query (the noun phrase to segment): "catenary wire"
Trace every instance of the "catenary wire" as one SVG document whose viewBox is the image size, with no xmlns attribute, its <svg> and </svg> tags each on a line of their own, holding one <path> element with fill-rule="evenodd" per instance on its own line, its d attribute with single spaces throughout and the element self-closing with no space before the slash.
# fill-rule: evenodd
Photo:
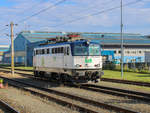
<svg viewBox="0 0 150 113">
<path fill-rule="evenodd" d="M 95 4 L 91 6 L 82 10 L 76 11 L 71 14 L 77 13 L 77 14 L 81 13 L 85 11 L 88 11 L 92 9 L 96 9 L 94 8 L 98 5 L 96 4 L 95 6 Z M 114 3 L 112 2 L 116 0 L 112 0 L 108 1 L 104 3 L 100 4 L 104 6 L 109 4 L 112 3 Z M 102 8 L 104 8 L 103 6 Z M 69 15 L 70 15 L 70 14 L 69 13 Z"/>
<path fill-rule="evenodd" d="M 72 23 L 78 21 L 87 17 L 90 15 L 90 16 L 94 16 L 107 12 L 120 8 L 120 6 L 115 6 L 117 7 L 113 7 L 105 10 L 99 11 L 95 13 L 89 14 L 75 19 L 68 21 L 64 23 L 53 26 L 48 26 L 51 27 L 56 27 L 68 24 L 68 23 Z M 125 7 L 136 3 L 141 1 L 143 0 L 135 0 L 137 1 L 130 2 L 123 5 L 123 7 Z"/>
<path fill-rule="evenodd" d="M 25 21 L 29 19 L 42 13 L 48 10 L 49 9 L 54 7 L 66 1 L 67 0 L 61 0 L 57 2 L 51 6 L 48 7 L 39 11 L 28 17 L 17 22 L 18 23 L 24 22 Z M 0 32 L 5 30 L 9 28 L 4 28 L 0 30 Z"/>
<path fill-rule="evenodd" d="M 57 2 L 51 6 L 50 6 L 39 11 L 30 16 L 25 18 L 25 19 L 20 20 L 18 23 L 20 23 L 30 19 L 31 18 L 40 14 L 50 9 L 51 8 L 52 8 L 66 1 L 67 0 L 61 0 Z"/>
<path fill-rule="evenodd" d="M 42 0 L 41 1 L 36 4 L 35 4 L 28 8 L 23 10 L 24 11 L 19 12 L 19 14 L 23 15 L 28 11 L 40 5 L 42 5 L 40 4 L 44 1 Z M 17 17 L 14 19 L 15 20 Z"/>
<path fill-rule="evenodd" d="M 76 13 L 77 14 L 81 13 L 85 11 L 88 11 L 89 9 L 92 10 L 90 9 L 95 9 L 96 5 L 92 5 L 91 7 L 86 8 L 79 11 L 76 11 L 73 13 L 68 14 L 70 17 L 71 15 Z M 104 5 L 112 3 L 112 2 L 116 0 L 110 0 L 104 3 L 101 3 Z M 41 27 L 47 27 L 45 26 L 38 26 Z M 34 26 L 33 24 L 32 26 Z M 61 17 L 60 16 L 60 18 L 61 18 Z"/>
</svg>

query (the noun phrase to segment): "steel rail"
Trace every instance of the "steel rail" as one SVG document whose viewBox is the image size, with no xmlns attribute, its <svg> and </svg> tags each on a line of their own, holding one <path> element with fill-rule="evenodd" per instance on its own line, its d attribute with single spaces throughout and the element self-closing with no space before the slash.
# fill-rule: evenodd
<svg viewBox="0 0 150 113">
<path fill-rule="evenodd" d="M 83 84 L 79 86 L 78 87 L 79 87 L 83 89 L 84 89 L 97 92 L 109 94 L 123 97 L 127 97 L 133 99 L 140 100 L 146 102 L 150 102 L 150 94 L 146 93 L 138 92 L 136 91 L 126 90 L 115 88 L 108 87 L 96 85 L 90 84 Z M 76 87 L 78 86 L 74 86 Z"/>
<path fill-rule="evenodd" d="M 103 86 L 92 84 L 83 84 L 86 86 L 98 88 L 110 90 L 115 91 L 123 92 L 124 93 L 133 94 L 137 95 L 142 96 L 150 97 L 150 93 L 146 93 L 137 91 L 128 90 L 117 88 L 109 87 Z"/>
<path fill-rule="evenodd" d="M 141 82 L 128 80 L 115 79 L 107 78 L 101 78 L 102 81 L 111 82 L 115 83 L 128 84 L 134 85 L 143 86 L 150 87 L 150 83 L 146 82 Z"/>
<path fill-rule="evenodd" d="M 82 102 L 87 103 L 91 105 L 97 106 L 98 107 L 107 109 L 113 111 L 111 110 L 123 113 L 138 113 L 138 112 L 131 110 L 127 109 L 112 105 L 106 104 L 102 102 L 99 102 L 85 98 L 77 96 L 62 92 L 51 89 L 49 89 L 37 86 L 29 83 L 25 83 L 18 80 L 10 79 L 9 79 L 5 77 L 1 77 L 6 80 L 15 82 L 28 86 L 35 88 L 39 90 L 44 91 L 46 92 L 55 94 L 61 96 L 67 97 L 71 99 L 77 100 Z M 51 100 L 55 100 L 57 99 L 53 99 Z M 36 94 L 38 93 L 37 91 Z M 50 97 L 53 98 L 55 97 Z M 34 91 L 33 93 L 35 93 Z M 44 96 L 43 94 L 42 96 Z"/>
<path fill-rule="evenodd" d="M 1 100 L 0 101 L 0 106 L 1 106 L 5 108 L 10 112 L 13 113 L 21 113 L 19 112 L 9 105 L 5 102 Z"/>
</svg>

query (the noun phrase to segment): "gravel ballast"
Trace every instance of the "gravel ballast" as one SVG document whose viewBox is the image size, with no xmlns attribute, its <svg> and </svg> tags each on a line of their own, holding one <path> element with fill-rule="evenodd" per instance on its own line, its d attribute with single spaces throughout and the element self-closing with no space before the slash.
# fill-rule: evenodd
<svg viewBox="0 0 150 113">
<path fill-rule="evenodd" d="M 61 86 L 56 86 L 53 84 L 52 84 L 45 82 L 41 81 L 37 81 L 33 79 L 29 78 L 22 78 L 21 76 L 17 75 L 16 74 L 16 78 L 21 80 L 24 81 L 29 82 L 40 85 L 41 86 L 54 89 L 59 91 L 66 92 L 70 94 L 71 94 L 87 98 L 98 101 L 102 101 L 106 103 L 114 105 L 123 107 L 135 110 L 139 112 L 145 113 L 149 113 L 150 109 L 150 104 L 142 101 L 130 99 L 125 98 L 127 97 L 122 97 L 110 95 L 96 92 L 89 91 L 77 88 L 72 88 Z M 109 83 L 110 87 L 111 85 L 112 87 L 114 86 Z M 104 82 L 101 82 L 101 86 L 102 84 Z M 105 85 L 106 86 L 109 86 L 107 85 L 106 84 L 105 82 Z M 7 75 L 5 74 L 5 76 L 9 76 Z M 119 85 L 118 86 L 119 88 Z"/>
<path fill-rule="evenodd" d="M 45 99 L 40 98 L 36 96 L 31 95 L 29 92 L 25 92 L 12 87 L 9 87 L 5 89 L 0 89 L 0 99 L 6 102 L 22 113 L 77 113 L 77 111 L 73 111 L 65 107 L 63 107 L 47 100 Z"/>
</svg>

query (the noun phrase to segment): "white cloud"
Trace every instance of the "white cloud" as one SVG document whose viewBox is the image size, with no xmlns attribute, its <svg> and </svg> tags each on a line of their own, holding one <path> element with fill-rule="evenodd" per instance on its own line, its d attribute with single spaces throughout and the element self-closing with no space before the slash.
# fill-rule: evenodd
<svg viewBox="0 0 150 113">
<path fill-rule="evenodd" d="M 60 31 L 58 30 L 66 31 L 70 30 L 71 31 L 88 31 L 90 30 L 97 31 L 101 30 L 111 32 L 116 31 L 116 33 L 120 26 L 120 10 L 118 9 L 105 13 L 100 14 L 96 16 L 92 16 L 93 13 L 100 11 L 120 5 L 120 1 L 116 0 L 84 0 L 67 0 L 66 2 L 44 12 L 26 21 L 26 24 L 31 26 L 27 28 L 29 29 L 36 30 L 51 30 Z M 15 4 L 11 6 L 0 7 L 0 13 L 1 17 L 0 24 L 1 24 L 0 28 L 1 30 L 4 26 L 12 21 L 16 22 L 34 14 L 34 13 L 39 11 L 52 5 L 58 1 L 54 0 L 44 0 L 46 1 L 40 0 L 12 0 Z M 147 6 L 147 4 L 150 4 L 150 0 L 143 0 L 143 1 L 133 5 L 129 6 L 123 8 L 123 21 L 125 25 L 126 31 L 130 32 L 129 30 L 136 32 L 140 32 L 138 31 L 145 33 L 146 30 L 147 34 L 149 31 L 144 29 L 144 26 L 149 25 L 150 27 L 150 6 Z M 18 32 L 24 29 L 24 24 L 22 21 L 17 28 L 15 32 Z M 88 15 L 88 16 L 81 20 L 70 23 L 67 22 L 73 20 L 80 18 L 86 15 Z M 53 27 L 50 26 L 60 25 L 63 23 L 67 23 L 67 24 L 53 28 Z M 131 0 L 124 0 L 123 2 L 126 3 L 131 2 Z M 130 28 L 134 29 L 133 26 L 137 28 L 135 30 L 131 30 Z M 9 31 L 5 31 L 3 32 L 7 32 Z"/>
</svg>

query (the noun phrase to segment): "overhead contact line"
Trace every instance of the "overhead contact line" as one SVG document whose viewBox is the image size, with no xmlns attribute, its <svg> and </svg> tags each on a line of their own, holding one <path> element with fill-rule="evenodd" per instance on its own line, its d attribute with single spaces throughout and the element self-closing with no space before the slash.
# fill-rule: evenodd
<svg viewBox="0 0 150 113">
<path fill-rule="evenodd" d="M 115 6 L 117 7 L 114 7 L 104 10 L 94 13 L 83 16 L 72 20 L 68 21 L 64 23 L 53 26 L 49 26 L 52 27 L 56 27 L 68 24 L 68 23 L 72 23 L 78 21 L 87 17 L 90 15 L 90 16 L 94 16 L 107 12 L 120 8 L 120 6 Z M 124 7 L 125 7 L 136 3 L 141 1 L 143 0 L 135 0 L 137 1 L 130 2 L 123 5 L 121 6 Z"/>
</svg>

